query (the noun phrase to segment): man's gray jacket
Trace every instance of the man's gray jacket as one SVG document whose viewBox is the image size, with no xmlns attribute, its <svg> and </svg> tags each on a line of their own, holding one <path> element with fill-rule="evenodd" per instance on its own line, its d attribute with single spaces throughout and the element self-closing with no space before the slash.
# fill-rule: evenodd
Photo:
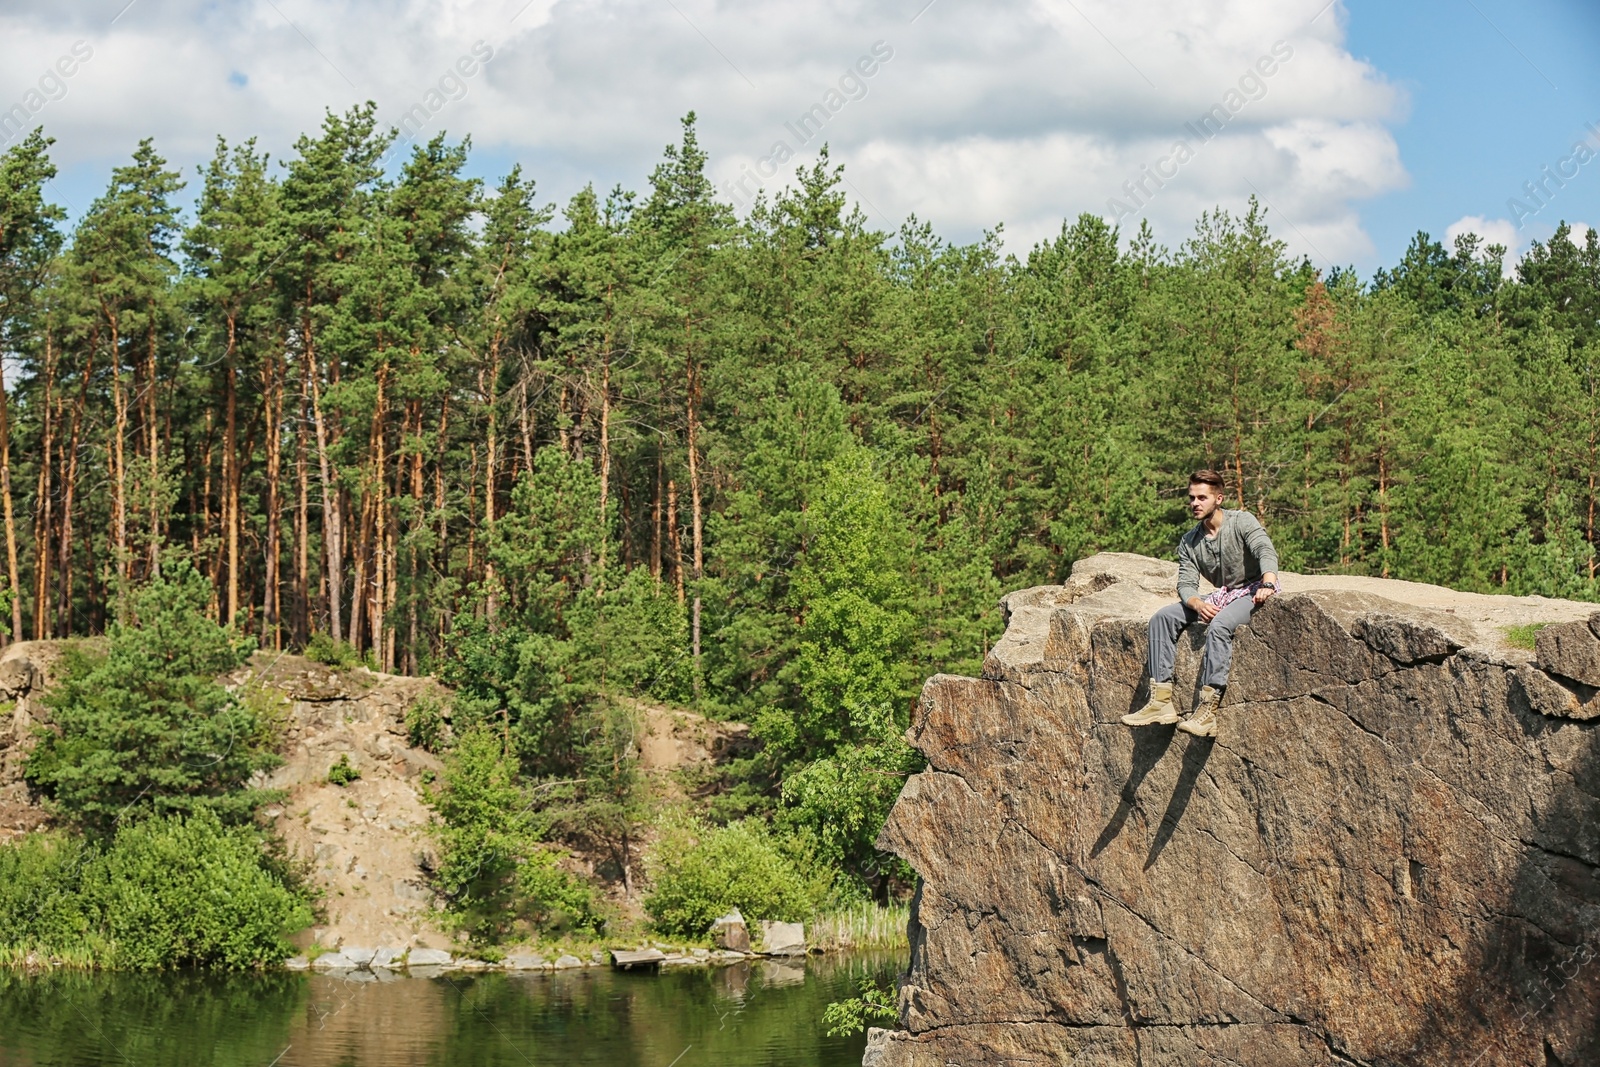
<svg viewBox="0 0 1600 1067">
<path fill-rule="evenodd" d="M 1237 587 L 1255 581 L 1267 573 L 1275 573 L 1279 566 L 1276 551 L 1269 537 L 1257 519 L 1248 512 L 1224 509 L 1225 519 L 1215 538 L 1207 539 L 1203 523 L 1198 523 L 1180 539 L 1178 550 L 1179 559 L 1177 589 L 1180 601 L 1185 603 L 1199 593 L 1199 580 L 1202 576 L 1215 587 Z"/>
</svg>

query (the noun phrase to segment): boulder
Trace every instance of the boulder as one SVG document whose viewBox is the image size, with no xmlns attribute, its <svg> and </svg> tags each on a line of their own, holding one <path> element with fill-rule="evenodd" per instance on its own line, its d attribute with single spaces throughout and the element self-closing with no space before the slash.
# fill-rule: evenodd
<svg viewBox="0 0 1600 1067">
<path fill-rule="evenodd" d="M 447 966 L 452 963 L 453 957 L 448 951 L 420 947 L 410 949 L 406 958 L 407 967 L 428 966 Z"/>
<path fill-rule="evenodd" d="M 352 961 L 357 967 L 365 967 L 370 966 L 376 955 L 377 950 L 370 948 L 355 948 L 346 946 L 340 949 L 341 954 Z"/>
<path fill-rule="evenodd" d="M 314 969 L 321 970 L 355 970 L 359 965 L 355 960 L 347 956 L 342 952 L 330 952 L 318 956 L 311 964 Z"/>
<path fill-rule="evenodd" d="M 710 930 L 711 937 L 715 946 L 721 949 L 748 953 L 750 949 L 750 938 L 747 925 L 740 911 L 736 908 L 713 921 Z"/>
<path fill-rule="evenodd" d="M 555 961 L 554 965 L 555 969 L 566 969 L 579 968 L 585 966 L 584 962 L 576 957 L 569 954 L 563 954 Z"/>
<path fill-rule="evenodd" d="M 541 970 L 550 966 L 543 957 L 537 954 L 518 953 L 509 955 L 503 960 L 502 965 L 506 970 L 518 971 Z"/>
<path fill-rule="evenodd" d="M 1545 671 L 1586 685 L 1600 687 L 1600 612 L 1585 621 L 1551 625 L 1539 631 L 1536 637 L 1536 657 L 1539 667 Z"/>
<path fill-rule="evenodd" d="M 760 921 L 759 926 L 761 933 L 761 951 L 768 956 L 783 956 L 804 955 L 806 951 L 806 944 L 803 924 L 768 921 Z"/>
<path fill-rule="evenodd" d="M 898 995 L 898 1027 L 869 1035 L 866 1065 L 1051 1063 L 1261 1067 L 1581 1067 L 1600 1058 L 1600 723 L 1591 672 L 1593 606 L 1549 599 L 1483 596 L 1381 579 L 1283 575 L 1286 593 L 1267 601 L 1239 633 L 1216 739 L 1198 739 L 1164 726 L 1130 730 L 1118 718 L 1144 702 L 1146 620 L 1174 595 L 1174 564 L 1112 553 L 1079 561 L 1065 585 L 1018 591 L 1003 601 L 1008 626 L 977 679 L 937 675 L 924 686 L 908 736 L 929 765 L 907 781 L 879 839 L 921 875 L 911 910 L 911 960 Z M 1179 644 L 1175 702 L 1187 714 L 1197 697 L 1201 635 L 1192 629 Z M 1506 642 L 1506 629 L 1548 621 L 1533 655 Z"/>
<path fill-rule="evenodd" d="M 401 965 L 401 960 L 404 954 L 403 950 L 389 947 L 375 949 L 369 966 L 375 970 L 382 969 L 392 969 Z"/>
</svg>

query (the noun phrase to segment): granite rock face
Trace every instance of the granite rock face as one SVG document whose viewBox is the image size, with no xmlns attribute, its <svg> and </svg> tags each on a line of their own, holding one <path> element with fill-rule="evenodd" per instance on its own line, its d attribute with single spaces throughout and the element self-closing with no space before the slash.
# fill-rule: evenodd
<svg viewBox="0 0 1600 1067">
<path fill-rule="evenodd" d="M 978 679 L 938 676 L 927 682 L 909 735 L 930 765 L 908 781 L 880 839 L 922 875 L 911 918 L 911 966 L 901 985 L 899 1029 L 871 1033 L 865 1063 L 882 1067 L 1036 1063 L 1150 1067 L 1372 1065 L 1583 1067 L 1600 1063 L 1600 755 L 1592 666 L 1600 641 L 1594 606 L 1537 598 L 1489 597 L 1378 579 L 1284 576 L 1285 593 L 1262 606 L 1238 636 L 1217 738 L 1203 741 L 1162 726 L 1130 731 L 1117 718 L 1144 702 L 1145 621 L 1173 596 L 1175 564 L 1106 553 L 1077 563 L 1066 586 L 1029 589 L 1007 597 L 1008 628 Z M 1176 698 L 1185 713 L 1196 698 L 1199 633 L 1180 640 Z M 1505 628 L 1550 622 L 1535 653 L 1511 646 Z"/>
</svg>

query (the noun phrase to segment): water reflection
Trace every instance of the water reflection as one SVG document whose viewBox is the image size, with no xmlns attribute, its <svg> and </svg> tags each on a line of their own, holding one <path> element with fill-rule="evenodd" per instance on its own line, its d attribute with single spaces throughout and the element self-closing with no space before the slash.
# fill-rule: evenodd
<svg viewBox="0 0 1600 1067">
<path fill-rule="evenodd" d="M 224 979 L 192 972 L 108 976 L 82 973 L 24 974 L 0 971 L 0 1063 L 26 1065 L 158 1064 L 185 1067 L 215 1064 L 221 1067 L 267 1064 L 286 1046 L 312 995 L 303 978 L 285 974 L 249 974 Z"/>
<path fill-rule="evenodd" d="M 840 1067 L 859 1064 L 864 1040 L 823 1037 L 818 1020 L 827 1002 L 849 995 L 863 972 L 886 977 L 903 968 L 903 960 L 889 956 L 857 956 L 678 970 L 655 975 L 592 970 L 546 974 L 451 973 L 428 979 L 344 979 L 321 975 L 25 975 L 0 973 L 0 1064 L 36 1067 L 131 1064 L 303 1067 L 590 1064 L 624 1067 L 726 1067 Z"/>
</svg>

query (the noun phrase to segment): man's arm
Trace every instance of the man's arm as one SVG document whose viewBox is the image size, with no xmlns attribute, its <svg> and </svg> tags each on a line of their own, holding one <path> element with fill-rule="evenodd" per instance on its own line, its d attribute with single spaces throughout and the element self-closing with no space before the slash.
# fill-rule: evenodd
<svg viewBox="0 0 1600 1067">
<path fill-rule="evenodd" d="M 1201 616 L 1202 620 L 1209 622 L 1220 609 L 1208 603 L 1198 595 L 1200 572 L 1191 550 L 1187 536 L 1179 542 L 1178 596 L 1182 602 Z"/>
<path fill-rule="evenodd" d="M 1247 550 L 1255 557 L 1261 572 L 1261 581 L 1270 584 L 1273 588 L 1259 590 L 1255 596 L 1256 603 L 1260 603 L 1276 592 L 1279 563 L 1275 547 L 1259 521 L 1252 516 L 1244 537 Z"/>
<path fill-rule="evenodd" d="M 1178 544 L 1178 564 L 1177 591 L 1180 601 L 1187 603 L 1197 597 L 1200 577 L 1199 569 L 1189 545 L 1187 534 Z"/>
<path fill-rule="evenodd" d="M 1274 580 L 1280 564 L 1275 548 L 1270 538 L 1258 520 L 1252 516 L 1244 534 L 1245 545 L 1257 562 L 1263 577 L 1269 580 Z"/>
</svg>

